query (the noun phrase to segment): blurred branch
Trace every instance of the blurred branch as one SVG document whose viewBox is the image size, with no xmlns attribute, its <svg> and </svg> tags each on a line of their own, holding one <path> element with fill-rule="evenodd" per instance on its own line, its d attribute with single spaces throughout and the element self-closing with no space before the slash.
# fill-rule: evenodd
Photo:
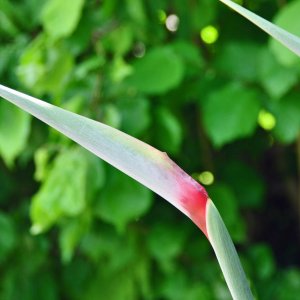
<svg viewBox="0 0 300 300">
<path fill-rule="evenodd" d="M 279 8 L 282 8 L 285 4 L 286 6 L 286 0 L 277 0 L 277 4 Z"/>
<path fill-rule="evenodd" d="M 115 30 L 120 25 L 118 21 L 116 20 L 111 20 L 102 26 L 96 29 L 93 33 L 93 38 L 92 36 L 93 42 L 93 43 L 97 43 L 98 40 L 109 33 Z"/>
</svg>

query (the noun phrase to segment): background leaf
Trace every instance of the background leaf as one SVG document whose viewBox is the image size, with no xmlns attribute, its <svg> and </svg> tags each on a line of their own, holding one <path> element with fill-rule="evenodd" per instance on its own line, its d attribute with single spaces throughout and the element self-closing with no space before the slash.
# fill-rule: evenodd
<svg viewBox="0 0 300 300">
<path fill-rule="evenodd" d="M 134 70 L 132 75 L 128 79 L 129 84 L 141 91 L 146 93 L 153 94 L 161 94 L 175 87 L 179 84 L 182 79 L 184 71 L 182 62 L 179 56 L 175 53 L 171 47 L 161 47 L 152 49 L 147 52 L 145 56 L 137 60 L 133 65 Z"/>
<path fill-rule="evenodd" d="M 271 97 L 275 99 L 279 99 L 283 96 L 296 84 L 298 80 L 297 69 L 295 68 L 289 68 L 280 64 L 276 59 L 272 52 L 266 48 L 261 52 L 261 57 L 260 57 L 258 66 L 259 70 L 259 74 L 258 75 L 261 82 L 266 91 Z"/>
<path fill-rule="evenodd" d="M 48 0 L 45 5 L 42 16 L 42 22 L 46 32 L 54 39 L 57 39 L 69 36 L 75 29 L 79 21 L 84 3 L 84 0 L 68 0 L 64 1 L 54 0 Z"/>
<path fill-rule="evenodd" d="M 4 214 L 0 214 L 0 223 L 1 227 L 0 232 L 1 232 L 0 239 L 0 244 L 1 248 L 0 253 L 0 261 L 1 263 L 5 261 L 10 253 L 13 249 L 16 244 L 16 234 L 13 221 L 9 217 Z"/>
<path fill-rule="evenodd" d="M 33 233 L 39 233 L 47 229 L 55 223 L 66 217 L 71 217 L 76 216 L 83 212 L 87 205 L 89 193 L 91 194 L 100 181 L 93 183 L 88 176 L 89 162 L 90 164 L 89 156 L 92 154 L 87 154 L 83 149 L 74 148 L 62 152 L 55 160 L 51 169 L 40 190 L 34 197 L 31 208 L 31 216 L 33 224 L 32 229 Z M 92 176 L 98 175 L 97 179 L 101 181 L 101 170 L 94 169 L 96 171 Z"/>
<path fill-rule="evenodd" d="M 254 43 L 247 43 L 240 41 L 236 42 L 227 43 L 217 57 L 216 62 L 216 66 L 219 70 L 221 72 L 229 76 L 234 79 L 242 79 L 246 81 L 256 81 L 258 76 L 259 67 L 261 63 L 260 58 L 261 48 L 258 44 Z"/>
<path fill-rule="evenodd" d="M 253 133 L 256 127 L 256 122 L 260 106 L 259 95 L 255 90 L 246 89 L 239 84 L 231 84 L 210 94 L 203 106 L 203 120 L 206 131 L 215 146 L 219 147 L 238 138 L 249 136 Z"/>
<path fill-rule="evenodd" d="M 288 143 L 294 140 L 299 135 L 300 131 L 300 121 L 299 117 L 300 109 L 300 104 L 299 99 L 297 94 L 292 94 L 283 98 L 275 107 L 274 113 L 277 118 L 277 124 L 273 132 L 280 141 Z"/>
<path fill-rule="evenodd" d="M 155 120 L 156 132 L 160 134 L 156 134 L 155 139 L 158 148 L 171 154 L 177 154 L 180 150 L 183 137 L 182 127 L 178 119 L 167 109 L 163 107 L 161 107 L 156 110 L 156 118 Z"/>
<path fill-rule="evenodd" d="M 125 227 L 129 221 L 137 220 L 149 210 L 152 200 L 152 195 L 150 191 L 132 179 L 118 171 L 112 171 L 106 185 L 101 194 L 96 209 L 96 214 L 104 220 L 115 225 L 118 230 L 124 231 Z M 122 193 L 117 193 L 118 190 L 122 190 Z"/>
<path fill-rule="evenodd" d="M 30 123 L 31 117 L 27 114 L 19 109 L 1 100 L 0 105 L 0 149 L 1 155 L 4 159 L 8 166 L 12 166 L 15 159 L 24 149 L 26 146 L 30 130 Z"/>
</svg>

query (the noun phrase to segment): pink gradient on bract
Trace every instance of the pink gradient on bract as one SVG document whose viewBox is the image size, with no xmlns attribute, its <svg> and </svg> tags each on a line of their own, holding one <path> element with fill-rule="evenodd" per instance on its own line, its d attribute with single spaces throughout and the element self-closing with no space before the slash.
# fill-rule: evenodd
<svg viewBox="0 0 300 300">
<path fill-rule="evenodd" d="M 207 203 L 209 198 L 207 193 L 203 186 L 200 185 L 200 184 L 187 174 L 180 168 L 176 164 L 177 170 L 176 174 L 180 174 L 177 179 L 180 186 L 180 190 L 179 201 L 182 206 L 189 214 L 190 219 L 201 229 L 208 239 L 208 237 L 206 222 L 206 211 Z"/>
<path fill-rule="evenodd" d="M 204 188 L 186 173 L 164 153 L 141 141 L 118 130 L 103 124 L 73 113 L 19 92 L 0 85 L 0 95 L 11 102 L 44 122 L 54 128 L 107 162 L 144 185 L 168 201 L 190 218 L 204 233 L 208 238 L 206 222 L 206 209 L 208 196 Z"/>
</svg>

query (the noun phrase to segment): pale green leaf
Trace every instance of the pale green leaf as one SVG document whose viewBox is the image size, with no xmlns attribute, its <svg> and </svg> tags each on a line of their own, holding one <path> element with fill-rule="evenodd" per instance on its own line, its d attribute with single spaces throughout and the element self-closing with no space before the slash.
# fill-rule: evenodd
<svg viewBox="0 0 300 300">
<path fill-rule="evenodd" d="M 46 32 L 54 39 L 62 38 L 71 35 L 77 26 L 80 18 L 82 9 L 85 1 L 83 0 L 48 0 L 45 5 L 42 15 L 42 22 Z"/>
<path fill-rule="evenodd" d="M 26 145 L 30 130 L 30 121 L 31 119 L 29 115 L 25 113 L 21 110 L 8 104 L 2 100 L 0 103 L 0 153 L 3 158 L 8 166 L 12 166 L 15 159 L 22 152 Z"/>
<path fill-rule="evenodd" d="M 31 207 L 31 218 L 33 223 L 32 232 L 37 233 L 47 229 L 62 217 L 67 216 L 75 216 L 81 213 L 84 209 L 86 205 L 86 192 L 88 165 L 87 157 L 81 149 L 74 148 L 69 150 L 64 151 L 55 159 L 53 167 L 49 172 L 47 178 L 38 192 L 34 197 Z"/>
<path fill-rule="evenodd" d="M 207 207 L 207 226 L 209 238 L 211 244 L 214 250 L 220 265 L 226 281 L 232 296 L 234 300 L 252 300 L 253 298 L 245 274 L 241 265 L 236 251 L 229 234 L 226 228 L 218 211 L 213 203 L 209 200 Z"/>
<path fill-rule="evenodd" d="M 0 85 L 0 95 L 11 102 L 40 119 L 47 124 L 58 130 L 62 133 L 109 163 L 155 192 L 171 203 L 190 218 L 195 220 L 196 223 L 201 222 L 193 212 L 188 209 L 181 199 L 186 199 L 186 192 L 183 187 L 187 187 L 189 194 L 200 197 L 199 202 L 200 206 L 206 198 L 203 188 L 174 163 L 166 154 L 120 131 L 103 124 L 65 110 L 58 107 L 21 93 Z"/>
<path fill-rule="evenodd" d="M 205 190 L 163 153 L 152 147 L 134 138 L 108 126 L 62 109 L 0 85 L 0 95 L 9 101 L 34 115 L 49 125 L 55 128 L 87 149 L 154 191 L 171 203 L 195 222 L 206 234 L 212 244 L 221 265 L 224 275 L 234 299 L 253 299 L 233 245 L 222 221 L 212 203 L 207 197 Z M 67 190 L 69 201 L 77 193 L 82 196 L 82 179 L 84 171 L 80 166 L 83 160 L 67 163 L 63 160 L 60 165 L 65 165 L 69 179 L 73 181 L 73 191 Z M 75 207 L 72 207 L 73 203 L 69 202 L 61 204 L 55 201 L 55 207 L 59 214 L 64 213 L 74 215 L 78 214 L 84 207 L 81 202 L 75 201 Z M 33 229 L 41 230 L 53 222 L 53 218 L 48 218 L 50 222 L 43 224 L 42 217 L 49 217 L 48 213 L 51 206 L 47 200 L 46 205 L 41 207 L 42 214 L 39 218 L 41 226 Z M 130 218 L 137 217 L 150 206 L 135 202 L 137 208 L 133 207 L 134 215 L 130 212 Z M 127 184 L 122 181 L 116 184 L 112 179 L 108 196 L 115 196 L 113 192 L 118 193 L 118 185 Z M 126 187 L 129 196 L 135 193 L 144 198 L 145 194 L 131 185 Z M 75 166 L 77 170 L 69 170 L 67 166 Z M 53 190 L 58 196 L 62 193 Z M 119 227 L 123 224 L 118 219 Z M 63 181 L 64 186 L 69 182 Z M 124 223 L 123 215 L 120 220 Z M 58 217 L 54 216 L 54 221 Z"/>
<path fill-rule="evenodd" d="M 35 168 L 35 172 L 34 176 L 35 180 L 40 181 L 42 181 L 47 177 L 48 173 L 48 163 L 50 158 L 49 151 L 47 148 L 40 148 L 35 152 L 34 156 Z"/>
<path fill-rule="evenodd" d="M 64 46 L 61 42 L 54 45 L 48 45 L 47 37 L 45 35 L 41 34 L 28 45 L 21 57 L 17 72 L 19 78 L 22 83 L 36 93 L 41 94 L 46 92 L 57 93 L 64 87 L 73 67 L 73 58 L 69 51 Z"/>
</svg>

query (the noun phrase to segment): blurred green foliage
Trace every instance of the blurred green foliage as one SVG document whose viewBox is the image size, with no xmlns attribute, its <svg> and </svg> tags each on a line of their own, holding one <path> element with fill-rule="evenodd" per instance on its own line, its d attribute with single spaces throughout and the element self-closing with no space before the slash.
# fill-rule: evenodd
<svg viewBox="0 0 300 300">
<path fill-rule="evenodd" d="M 300 105 L 299 92 L 300 60 L 243 19 L 215 0 L 150 0 L 46 0 L 0 0 L 0 79 L 2 84 L 10 86 L 120 129 L 169 153 L 174 160 L 197 180 L 202 171 L 212 172 L 216 181 L 207 189 L 219 209 L 237 246 L 255 293 L 260 299 L 298 299 L 300 293 L 299 246 L 299 187 L 300 135 Z M 45 125 L 1 100 L 0 105 L 0 152 L 2 159 L 0 166 L 0 300 L 104 299 L 109 300 L 162 299 L 172 300 L 231 299 L 209 243 L 193 224 L 173 208 L 136 182 L 117 171 Z M 250 0 L 245 3 L 250 9 L 300 35 L 299 1 Z"/>
</svg>

